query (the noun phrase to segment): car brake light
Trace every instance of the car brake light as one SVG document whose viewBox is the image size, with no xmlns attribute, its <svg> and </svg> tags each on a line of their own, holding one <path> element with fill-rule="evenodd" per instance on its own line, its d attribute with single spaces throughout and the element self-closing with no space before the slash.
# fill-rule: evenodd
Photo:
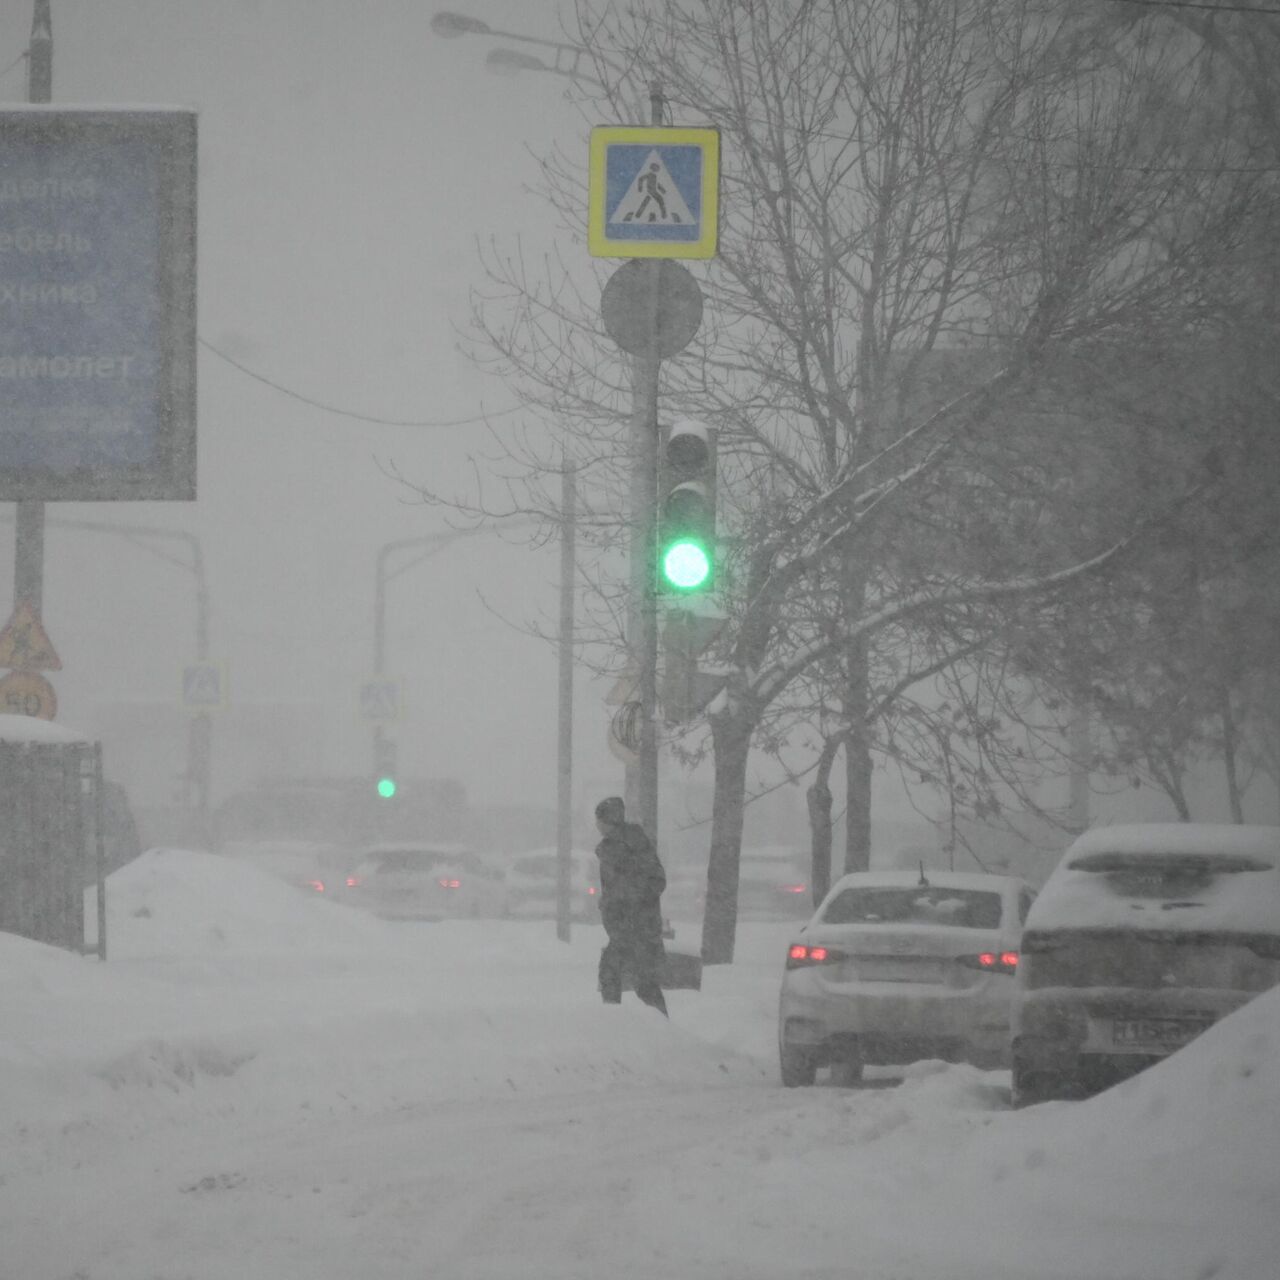
<svg viewBox="0 0 1280 1280">
<path fill-rule="evenodd" d="M 321 881 L 317 879 L 313 879 L 306 882 L 315 892 L 323 893 L 325 890 L 325 884 Z"/>
<path fill-rule="evenodd" d="M 437 881 L 441 888 L 448 889 L 456 889 L 460 888 L 460 880 L 456 878 L 441 878 Z"/>
<path fill-rule="evenodd" d="M 595 896 L 597 893 L 597 887 L 593 885 L 589 886 L 587 892 L 589 896 Z"/>
<path fill-rule="evenodd" d="M 790 884 L 781 886 L 783 892 L 797 895 L 805 893 L 807 888 L 806 884 Z"/>
<path fill-rule="evenodd" d="M 823 945 L 809 946 L 802 944 L 792 944 L 788 950 L 785 968 L 789 969 L 834 963 L 844 958 L 843 953 Z"/>
<path fill-rule="evenodd" d="M 349 888 L 360 887 L 362 883 L 362 879 L 357 876 L 351 875 L 346 878 L 345 885 Z"/>
<path fill-rule="evenodd" d="M 965 966 L 987 972 L 997 972 L 1012 974 L 1016 972 L 1020 954 L 1015 951 L 1003 951 L 1001 952 L 985 952 L 974 955 L 958 957 L 957 962 Z"/>
</svg>

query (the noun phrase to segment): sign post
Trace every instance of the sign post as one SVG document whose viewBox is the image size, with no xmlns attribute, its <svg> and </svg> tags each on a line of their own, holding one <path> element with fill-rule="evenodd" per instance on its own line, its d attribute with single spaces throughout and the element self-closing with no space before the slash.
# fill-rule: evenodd
<svg viewBox="0 0 1280 1280">
<path fill-rule="evenodd" d="M 627 643 L 637 676 L 637 701 L 629 705 L 640 722 L 634 744 L 608 739 L 615 754 L 635 752 L 634 763 L 626 757 L 626 804 L 653 841 L 658 838 L 657 647 L 656 592 L 652 576 L 656 544 L 659 373 L 661 358 L 681 350 L 701 319 L 701 296 L 691 278 L 693 299 L 680 272 L 668 272 L 673 292 L 671 314 L 664 325 L 663 259 L 712 257 L 716 254 L 719 210 L 719 132 L 711 128 L 663 128 L 665 102 L 660 83 L 650 85 L 651 127 L 603 126 L 592 129 L 589 156 L 588 249 L 592 256 L 650 260 L 626 264 L 617 274 L 606 310 L 606 326 L 621 347 L 636 356 L 631 436 L 630 537 L 630 601 Z"/>
</svg>

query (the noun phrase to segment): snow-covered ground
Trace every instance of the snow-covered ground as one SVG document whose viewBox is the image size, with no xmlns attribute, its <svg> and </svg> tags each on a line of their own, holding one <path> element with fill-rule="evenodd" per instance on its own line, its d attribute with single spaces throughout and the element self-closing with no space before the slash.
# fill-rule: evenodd
<svg viewBox="0 0 1280 1280">
<path fill-rule="evenodd" d="M 207 854 L 154 850 L 110 878 L 107 964 L 0 933 L 0 1280 L 586 1280 L 782 1280 L 1275 1280 L 1280 1267 L 1280 990 L 1254 1001 L 1160 1067 L 1090 1102 L 1008 1111 L 1008 1075 L 931 1062 L 857 1089 L 782 1090 L 775 1074 L 774 1013 L 786 925 L 741 925 L 737 964 L 708 970 L 702 992 L 672 992 L 670 1023 L 628 996 L 621 1007 L 602 1007 L 593 986 L 600 931 L 578 926 L 565 946 L 548 922 L 385 924 Z"/>
</svg>

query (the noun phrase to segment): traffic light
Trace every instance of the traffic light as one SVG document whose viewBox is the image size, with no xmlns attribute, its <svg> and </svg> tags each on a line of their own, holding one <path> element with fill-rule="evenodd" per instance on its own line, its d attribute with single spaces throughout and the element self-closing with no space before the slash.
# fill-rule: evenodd
<svg viewBox="0 0 1280 1280">
<path fill-rule="evenodd" d="M 381 799 L 392 799 L 398 791 L 397 744 L 380 733 L 374 739 L 374 776 L 376 793 Z"/>
<path fill-rule="evenodd" d="M 714 584 L 716 505 L 716 452 L 714 432 L 698 421 L 683 419 L 674 423 L 667 433 L 660 464 L 657 553 L 657 590 L 683 594 L 708 590 Z"/>
</svg>

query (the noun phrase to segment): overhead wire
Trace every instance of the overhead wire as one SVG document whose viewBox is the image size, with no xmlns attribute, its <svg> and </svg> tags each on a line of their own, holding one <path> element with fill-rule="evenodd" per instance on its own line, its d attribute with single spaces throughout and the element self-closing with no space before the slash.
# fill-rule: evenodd
<svg viewBox="0 0 1280 1280">
<path fill-rule="evenodd" d="M 1120 3 L 1134 5 L 1141 7 L 1192 9 L 1213 12 L 1229 12 L 1259 14 L 1280 16 L 1280 7 L 1206 2 L 1208 0 L 1111 0 L 1112 3 Z"/>
<path fill-rule="evenodd" d="M 491 419 L 520 411 L 525 406 L 517 405 L 465 417 L 449 419 L 392 419 L 345 408 L 322 401 L 295 390 L 247 366 L 220 349 L 203 337 L 198 337 L 197 342 L 214 355 L 247 376 L 293 399 L 328 413 L 371 424 L 398 427 L 446 428 L 479 424 Z"/>
</svg>

